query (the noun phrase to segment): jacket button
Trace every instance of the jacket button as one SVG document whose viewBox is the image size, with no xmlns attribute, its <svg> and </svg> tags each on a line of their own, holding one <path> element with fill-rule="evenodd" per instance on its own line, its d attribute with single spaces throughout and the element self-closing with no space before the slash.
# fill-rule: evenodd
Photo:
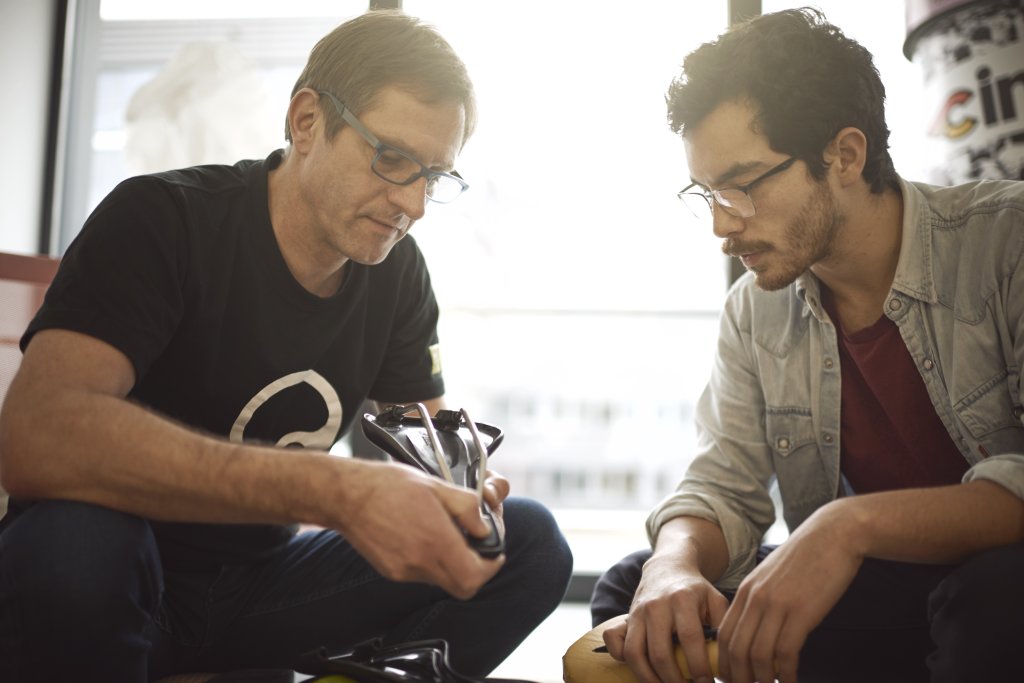
<svg viewBox="0 0 1024 683">
<path fill-rule="evenodd" d="M 930 359 L 925 359 L 923 362 L 923 366 L 925 370 L 929 370 L 933 369 L 934 365 L 933 361 Z"/>
<path fill-rule="evenodd" d="M 901 307 L 901 300 L 894 298 L 889 301 L 889 306 L 890 310 L 894 311 L 898 311 Z"/>
<path fill-rule="evenodd" d="M 825 433 L 823 436 L 823 441 L 824 439 L 825 443 L 830 444 L 833 442 L 833 437 L 830 433 Z"/>
<path fill-rule="evenodd" d="M 779 450 L 788 450 L 790 443 L 788 439 L 784 437 L 780 437 L 777 441 L 777 446 Z"/>
</svg>

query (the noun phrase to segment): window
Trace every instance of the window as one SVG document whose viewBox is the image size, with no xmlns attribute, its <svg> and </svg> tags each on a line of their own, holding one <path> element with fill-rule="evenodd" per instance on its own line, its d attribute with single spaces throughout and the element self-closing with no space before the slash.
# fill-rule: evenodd
<svg viewBox="0 0 1024 683">
<path fill-rule="evenodd" d="M 535 497 L 554 508 L 573 545 L 578 572 L 597 571 L 646 543 L 642 520 L 657 501 L 672 490 L 685 469 L 694 439 L 692 415 L 710 368 L 719 312 L 727 284 L 727 263 L 708 227 L 696 222 L 674 195 L 688 180 L 682 143 L 667 127 L 664 95 L 686 52 L 726 25 L 725 2 L 695 14 L 687 3 L 592 3 L 514 3 L 515 11 L 495 12 L 494 6 L 469 0 L 441 3 L 405 0 L 405 10 L 434 22 L 462 56 L 473 76 L 480 104 L 480 123 L 458 163 L 472 188 L 460 201 L 428 214 L 415 233 L 428 258 L 444 312 L 441 333 L 449 395 L 505 428 L 507 436 L 492 465 L 512 480 L 514 493 Z"/>
<path fill-rule="evenodd" d="M 132 175 L 184 165 L 212 162 L 233 163 L 241 158 L 260 158 L 282 144 L 285 108 L 292 86 L 314 43 L 334 26 L 366 9 L 366 0 L 296 0 L 285 4 L 256 0 L 242 3 L 229 0 L 185 0 L 174 3 L 139 3 L 128 0 L 85 0 L 75 4 L 63 154 L 63 177 L 59 179 L 54 251 L 62 254 L 90 212 L 117 182 Z"/>
</svg>

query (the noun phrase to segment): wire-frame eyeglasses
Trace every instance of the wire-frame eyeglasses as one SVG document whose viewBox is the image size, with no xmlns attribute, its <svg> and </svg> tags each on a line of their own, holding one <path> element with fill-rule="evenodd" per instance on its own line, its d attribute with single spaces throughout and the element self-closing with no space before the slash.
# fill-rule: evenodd
<svg viewBox="0 0 1024 683">
<path fill-rule="evenodd" d="M 692 183 L 676 194 L 682 200 L 695 215 L 700 217 L 705 208 L 713 210 L 715 203 L 730 215 L 748 219 L 756 214 L 755 207 L 749 193 L 755 186 L 772 176 L 787 170 L 796 161 L 796 157 L 790 157 L 745 185 L 737 187 L 718 190 L 709 190 L 696 183 Z"/>
<path fill-rule="evenodd" d="M 361 123 L 357 117 L 334 95 L 327 91 L 318 91 L 319 95 L 327 97 L 333 104 L 339 115 L 374 148 L 374 156 L 371 162 L 371 169 L 378 177 L 392 184 L 403 186 L 409 185 L 421 178 L 426 178 L 426 197 L 437 203 L 449 203 L 470 187 L 457 172 L 446 173 L 432 170 L 404 151 L 383 143 Z"/>
</svg>

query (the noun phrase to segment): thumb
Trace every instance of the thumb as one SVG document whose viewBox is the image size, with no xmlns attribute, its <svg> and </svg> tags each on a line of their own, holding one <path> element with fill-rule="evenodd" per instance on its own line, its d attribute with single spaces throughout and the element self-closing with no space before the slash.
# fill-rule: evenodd
<svg viewBox="0 0 1024 683">
<path fill-rule="evenodd" d="M 438 482 L 442 484 L 439 495 L 442 503 L 450 516 L 455 520 L 459 527 L 476 537 L 485 537 L 491 532 L 488 522 L 483 518 L 480 507 L 480 500 L 474 491 L 446 483 Z"/>
</svg>

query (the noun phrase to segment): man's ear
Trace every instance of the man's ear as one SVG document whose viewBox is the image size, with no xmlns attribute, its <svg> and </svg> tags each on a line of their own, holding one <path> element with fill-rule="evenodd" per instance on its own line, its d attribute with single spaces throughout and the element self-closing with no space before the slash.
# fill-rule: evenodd
<svg viewBox="0 0 1024 683">
<path fill-rule="evenodd" d="M 287 115 L 288 124 L 291 135 L 292 147 L 299 152 L 308 151 L 318 135 L 322 134 L 324 130 L 324 113 L 321 108 L 320 95 L 310 88 L 302 88 L 292 98 L 289 104 Z"/>
<path fill-rule="evenodd" d="M 824 160 L 836 175 L 843 186 L 862 180 L 862 172 L 866 163 L 867 145 L 866 137 L 862 131 L 855 127 L 846 127 L 839 131 L 826 148 L 824 154 Z"/>
</svg>

